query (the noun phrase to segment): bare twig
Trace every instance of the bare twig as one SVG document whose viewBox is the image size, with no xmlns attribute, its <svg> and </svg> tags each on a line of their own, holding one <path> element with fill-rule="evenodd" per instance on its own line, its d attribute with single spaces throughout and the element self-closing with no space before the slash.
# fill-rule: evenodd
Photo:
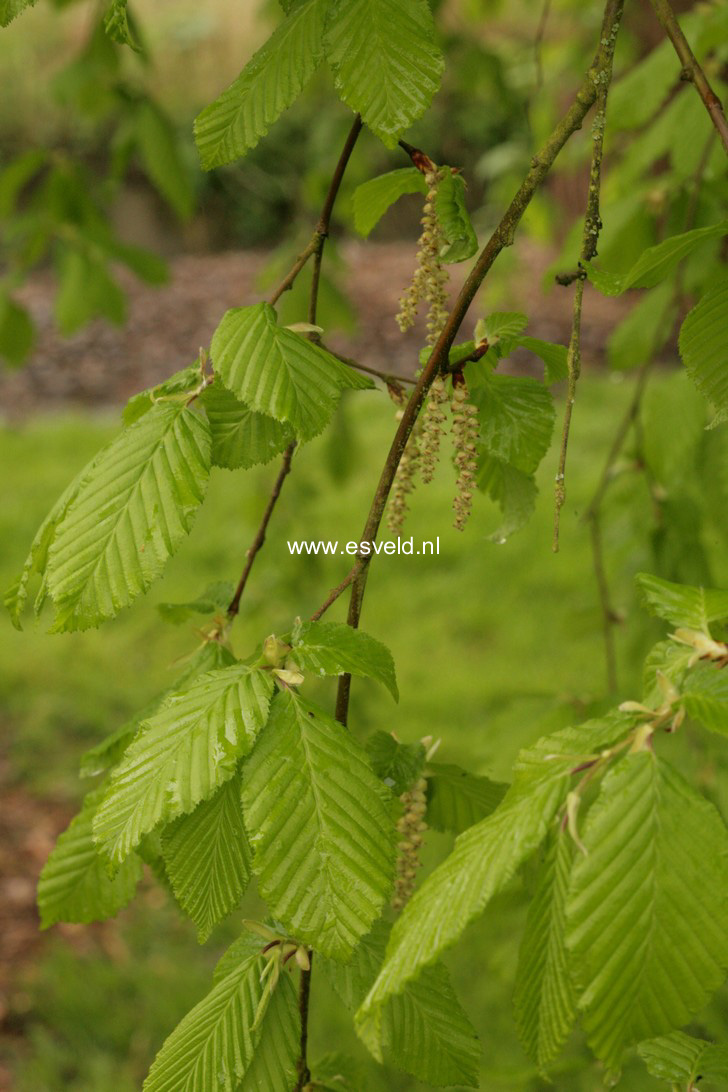
<svg viewBox="0 0 728 1092">
<path fill-rule="evenodd" d="M 560 151 L 574 132 L 579 129 L 587 113 L 596 100 L 602 74 L 611 64 L 611 37 L 621 18 L 624 0 L 607 0 L 600 36 L 600 44 L 593 62 L 571 106 L 532 161 L 530 170 L 498 225 L 483 249 L 462 288 L 405 408 L 379 480 L 360 541 L 373 542 L 376 538 L 383 513 L 400 460 L 430 386 L 448 360 L 448 353 L 469 308 L 486 275 L 502 250 L 513 243 L 515 231 L 534 194 L 546 177 Z M 347 621 L 353 628 L 358 626 L 371 554 L 359 559 L 359 570 L 353 579 Z M 347 722 L 350 684 L 350 675 L 340 677 L 335 716 L 343 724 Z"/>
<path fill-rule="evenodd" d="M 702 67 L 694 55 L 671 6 L 668 0 L 649 0 L 660 23 L 672 44 L 683 68 L 684 78 L 691 82 L 700 96 L 725 149 L 728 154 L 728 123 L 721 101 L 712 88 Z"/>
<path fill-rule="evenodd" d="M 580 267 L 595 256 L 601 226 L 600 205 L 601 172 L 603 153 L 607 97 L 612 75 L 613 58 L 621 16 L 621 11 L 602 36 L 602 44 L 605 51 L 604 64 L 598 76 L 596 100 L 597 108 L 592 127 L 593 149 L 590 169 L 586 211 L 585 215 L 580 256 Z M 552 550 L 558 553 L 561 511 L 565 501 L 565 474 L 568 444 L 577 384 L 581 366 L 581 324 L 584 287 L 585 282 L 583 276 L 576 279 L 573 307 L 572 326 L 567 358 L 568 384 L 558 468 L 555 486 L 555 506 Z"/>
<path fill-rule="evenodd" d="M 386 383 L 402 383 L 415 385 L 416 380 L 410 377 L 394 373 L 388 373 L 364 364 L 335 350 L 321 342 L 321 346 L 334 357 L 346 364 L 350 367 L 361 372 L 372 375 L 380 379 Z"/>
<path fill-rule="evenodd" d="M 357 576 L 361 566 L 358 560 L 341 583 L 336 588 L 332 589 L 326 599 L 322 604 L 311 616 L 310 621 L 318 621 L 329 608 L 351 584 Z"/>
<path fill-rule="evenodd" d="M 301 970 L 299 993 L 300 1041 L 299 1056 L 297 1062 L 297 1079 L 293 1092 L 301 1092 L 307 1086 L 311 1079 L 311 1075 L 307 1060 L 308 1030 L 308 1023 L 310 999 L 311 967 L 313 962 L 314 952 L 309 949 L 309 970 Z"/>
</svg>

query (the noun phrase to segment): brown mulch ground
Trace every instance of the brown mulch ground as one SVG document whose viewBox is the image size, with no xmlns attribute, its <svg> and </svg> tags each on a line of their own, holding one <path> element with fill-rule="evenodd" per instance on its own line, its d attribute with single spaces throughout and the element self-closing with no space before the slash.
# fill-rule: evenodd
<svg viewBox="0 0 728 1092">
<path fill-rule="evenodd" d="M 30 363 L 16 372 L 0 373 L 0 404 L 7 419 L 23 417 L 37 410 L 51 410 L 65 406 L 119 405 L 134 393 L 158 382 L 195 358 L 200 345 L 207 345 L 223 310 L 261 299 L 255 281 L 267 259 L 262 252 L 229 252 L 172 258 L 169 284 L 153 289 L 122 273 L 119 277 L 129 295 L 129 321 L 120 329 L 98 319 L 68 339 L 61 338 L 55 327 L 52 310 L 54 286 L 50 273 L 37 276 L 22 291 L 21 298 L 31 311 L 38 328 L 38 341 Z M 399 296 L 411 277 L 414 247 L 405 242 L 378 244 L 353 242 L 343 248 L 349 271 L 344 285 L 360 316 L 359 333 L 352 337 L 331 336 L 332 346 L 364 363 L 391 372 L 411 375 L 417 342 L 416 336 L 402 337 L 394 321 Z M 509 298 L 489 310 L 521 310 L 530 314 L 529 333 L 550 340 L 567 342 L 570 327 L 572 290 L 555 287 L 544 296 L 541 281 L 549 255 L 531 244 L 520 245 L 518 268 L 511 276 Z M 623 300 L 602 298 L 593 292 L 587 302 L 584 342 L 584 359 L 600 360 L 606 336 L 625 309 Z M 460 285 L 465 269 L 451 266 L 454 288 Z M 465 323 L 464 334 L 470 337 L 473 323 Z M 473 317 L 483 312 L 475 304 Z"/>
</svg>

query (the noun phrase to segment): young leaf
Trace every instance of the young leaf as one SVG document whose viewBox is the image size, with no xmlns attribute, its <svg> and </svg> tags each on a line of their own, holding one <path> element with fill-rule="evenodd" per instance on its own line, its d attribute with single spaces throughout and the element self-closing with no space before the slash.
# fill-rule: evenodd
<svg viewBox="0 0 728 1092">
<path fill-rule="evenodd" d="M 3 292 L 0 296 L 0 355 L 10 366 L 17 366 L 23 363 L 32 349 L 35 338 L 35 328 L 32 320 L 27 310 Z"/>
<path fill-rule="evenodd" d="M 133 33 L 130 23 L 129 14 L 127 8 L 127 0 L 111 0 L 104 19 L 104 28 L 108 36 L 116 43 L 129 46 L 134 52 L 141 52 L 141 46 Z"/>
<path fill-rule="evenodd" d="M 282 451 L 294 439 L 294 433 L 289 426 L 251 409 L 237 398 L 218 381 L 203 393 L 201 399 L 210 423 L 212 442 L 212 465 L 228 469 L 249 468 L 257 464 L 265 464 Z"/>
<path fill-rule="evenodd" d="M 85 778 L 96 776 L 112 766 L 116 765 L 143 723 L 156 713 L 166 698 L 170 695 L 184 688 L 186 684 L 201 674 L 217 670 L 235 663 L 235 658 L 226 646 L 217 641 L 208 641 L 188 660 L 186 668 L 173 685 L 155 698 L 129 720 L 120 726 L 97 745 L 85 752 L 81 759 L 80 768 L 80 776 Z"/>
<path fill-rule="evenodd" d="M 684 1025 L 701 1008 L 724 979 L 728 961 L 728 907 L 724 896 L 728 883 L 728 832 L 715 807 L 698 794 L 675 770 L 648 751 L 627 757 L 606 774 L 597 801 L 588 814 L 581 836 L 587 852 L 575 861 L 567 903 L 567 945 L 574 979 L 580 989 L 578 1004 L 588 1040 L 595 1054 L 612 1070 L 618 1068 L 626 1045 Z"/>
<path fill-rule="evenodd" d="M 415 167 L 396 169 L 372 179 L 358 186 L 353 195 L 354 228 L 363 236 L 368 236 L 378 222 L 391 206 L 402 196 L 406 194 L 420 193 L 426 195 L 427 187 L 423 174 Z"/>
<path fill-rule="evenodd" d="M 682 694 L 682 704 L 689 716 L 699 721 L 709 730 L 728 736 L 728 672 L 707 666 L 689 673 L 683 685 Z"/>
<path fill-rule="evenodd" d="M 426 0 L 410 0 L 405 4 L 395 0 L 333 0 L 328 9 L 325 36 L 326 55 L 334 74 L 336 88 L 343 101 L 362 116 L 364 122 L 388 147 L 393 148 L 410 125 L 426 111 L 439 86 L 444 66 L 442 54 L 436 42 L 434 21 Z"/>
<path fill-rule="evenodd" d="M 684 626 L 707 632 L 709 628 L 709 623 L 728 618 L 728 591 L 698 587 L 671 582 L 648 573 L 641 573 L 636 575 L 636 582 L 642 593 L 645 604 L 651 613 L 677 626 Z"/>
<path fill-rule="evenodd" d="M 40 875 L 37 896 L 42 929 L 59 922 L 87 923 L 112 917 L 131 901 L 142 872 L 142 861 L 134 854 L 129 856 L 112 879 L 108 876 L 106 863 L 94 841 L 92 827 L 95 812 L 104 790 L 96 790 L 87 796 L 80 812 L 60 836 Z"/>
<path fill-rule="evenodd" d="M 728 234 L 728 219 L 715 224 L 666 238 L 663 242 L 644 251 L 632 267 L 626 273 L 615 273 L 596 269 L 592 263 L 587 263 L 586 270 L 589 279 L 599 291 L 608 296 L 620 295 L 630 288 L 651 288 L 667 277 L 681 260 L 687 256 L 698 246 L 707 240 Z"/>
<path fill-rule="evenodd" d="M 389 649 L 379 641 L 360 631 L 345 624 L 318 622 L 305 622 L 294 629 L 292 640 L 292 657 L 303 672 L 311 671 L 318 675 L 339 675 L 345 673 L 374 678 L 385 686 L 397 701 L 399 697 L 393 659 Z"/>
<path fill-rule="evenodd" d="M 491 345 L 500 341 L 516 337 L 522 333 L 528 322 L 527 316 L 519 312 L 494 312 L 476 324 L 475 338 L 477 342 L 486 338 Z"/>
<path fill-rule="evenodd" d="M 346 959 L 379 914 L 393 882 L 393 829 L 381 786 L 368 764 L 364 753 L 347 730 L 316 707 L 307 704 L 290 689 L 275 695 L 269 722 L 243 768 L 243 807 L 260 891 L 274 915 L 292 935 L 334 959 Z"/>
<path fill-rule="evenodd" d="M 525 335 L 520 335 L 514 338 L 514 347 L 523 347 L 541 358 L 545 366 L 544 382 L 549 385 L 567 378 L 568 373 L 567 358 L 568 351 L 566 346 Z"/>
<path fill-rule="evenodd" d="M 429 762 L 427 775 L 428 795 L 426 819 L 429 825 L 438 831 L 450 831 L 459 834 L 491 814 L 501 804 L 509 785 L 493 781 L 483 776 L 471 774 L 457 765 Z"/>
<path fill-rule="evenodd" d="M 37 0 L 0 0 L 0 26 L 4 27 L 8 26 L 10 22 L 26 8 L 34 5 Z"/>
<path fill-rule="evenodd" d="M 343 388 L 368 389 L 372 383 L 316 345 L 292 331 L 277 325 L 275 311 L 267 302 L 251 306 L 227 310 L 212 338 L 211 351 L 215 369 L 228 389 L 251 408 L 292 426 L 301 439 L 308 440 L 321 432 L 332 416 Z"/>
<path fill-rule="evenodd" d="M 224 610 L 230 602 L 233 596 L 235 587 L 231 581 L 219 581 L 208 585 L 204 592 L 197 599 L 184 603 L 161 603 L 157 605 L 157 609 L 164 620 L 174 625 L 184 624 L 196 615 L 210 615 Z"/>
<path fill-rule="evenodd" d="M 199 363 L 197 361 L 191 365 L 175 373 L 161 383 L 135 394 L 127 403 L 122 412 L 122 421 L 125 426 L 129 426 L 152 409 L 157 399 L 165 395 L 181 394 L 193 391 L 199 387 L 201 378 Z"/>
<path fill-rule="evenodd" d="M 251 856 L 243 821 L 239 777 L 235 776 L 221 786 L 212 797 L 200 803 L 191 814 L 182 816 L 165 830 L 162 837 L 163 854 L 166 870 L 176 898 L 182 908 L 197 925 L 199 943 L 205 942 L 215 926 L 237 906 L 249 882 L 251 874 Z"/>
<path fill-rule="evenodd" d="M 425 747 L 420 743 L 402 744 L 389 733 L 378 729 L 366 740 L 366 749 L 373 771 L 391 790 L 394 796 L 399 796 L 411 787 L 422 771 L 425 760 Z"/>
<path fill-rule="evenodd" d="M 534 511 L 538 490 L 533 476 L 518 469 L 503 460 L 495 458 L 485 451 L 479 458 L 477 483 L 479 490 L 488 494 L 501 508 L 503 521 L 498 529 L 489 536 L 492 541 L 502 544 L 527 523 Z"/>
<path fill-rule="evenodd" d="M 408 983 L 404 991 L 388 1001 L 377 1024 L 365 1023 L 356 1029 L 379 1062 L 386 1060 L 428 1084 L 477 1086 L 481 1051 L 475 1031 L 454 992 L 445 966 L 439 963 L 426 969 L 418 980 Z M 383 960 L 390 927 L 380 919 L 369 934 L 359 942 L 350 961 L 346 965 L 322 959 L 323 970 L 346 1007 L 353 1011 L 361 1005 Z"/>
<path fill-rule="evenodd" d="M 56 610 L 53 632 L 86 629 L 114 616 L 150 586 L 189 531 L 206 489 L 210 464 L 209 426 L 198 415 L 181 405 L 158 403 L 145 416 L 124 431 L 99 455 L 83 478 L 73 499 L 60 519 L 48 551 L 47 582 Z"/>
<path fill-rule="evenodd" d="M 709 290 L 688 314 L 683 322 L 679 337 L 679 350 L 687 371 L 701 392 L 714 406 L 717 412 L 712 422 L 713 426 L 728 420 L 728 360 L 726 346 L 728 342 L 728 279 L 724 279 L 721 283 Z"/>
<path fill-rule="evenodd" d="M 612 332 L 607 343 L 607 358 L 611 369 L 622 371 L 637 369 L 653 357 L 664 345 L 672 330 L 675 314 L 675 286 L 668 280 L 642 296 L 626 317 Z"/>
<path fill-rule="evenodd" d="M 251 59 L 231 86 L 214 102 L 200 113 L 195 122 L 195 137 L 202 165 L 207 170 L 234 161 L 253 148 L 276 120 L 296 99 L 315 71 L 322 56 L 323 19 L 327 6 L 326 0 L 301 0 L 291 5 L 288 15 L 263 46 Z"/>
<path fill-rule="evenodd" d="M 236 1092 L 279 1092 L 283 1089 L 293 1088 L 296 1077 L 296 1066 L 301 1038 L 299 1008 L 295 988 L 288 974 L 284 974 L 279 981 L 269 1002 L 251 1064 Z"/>
<path fill-rule="evenodd" d="M 542 1071 L 557 1057 L 573 1025 L 576 1012 L 575 995 L 569 975 L 565 943 L 565 903 L 573 854 L 573 842 L 568 832 L 552 830 L 534 895 L 531 901 L 520 951 L 514 997 L 515 1014 L 520 1038 L 526 1052 L 538 1065 Z"/>
<path fill-rule="evenodd" d="M 404 909 L 393 928 L 385 962 L 360 1011 L 362 1020 L 377 1020 L 377 1012 L 388 998 L 402 991 L 404 985 L 454 943 L 472 920 L 482 913 L 492 897 L 504 886 L 524 860 L 541 844 L 552 818 L 568 792 L 570 773 L 579 760 L 623 737 L 632 721 L 622 715 L 611 715 L 544 738 L 519 754 L 511 787 L 495 812 L 460 835 L 450 856 L 429 876 Z"/>
<path fill-rule="evenodd" d="M 501 375 L 489 375 L 472 392 L 472 400 L 479 408 L 481 439 L 490 455 L 507 463 L 526 474 L 531 474 L 536 470 L 551 443 L 555 414 L 552 395 L 543 384 L 534 379 Z"/>
<path fill-rule="evenodd" d="M 228 668 L 202 675 L 186 689 L 169 696 L 156 714 L 143 723 L 140 731 L 113 772 L 109 786 L 96 814 L 94 829 L 96 840 L 113 863 L 121 863 L 141 838 L 161 821 L 169 821 L 192 810 L 233 775 L 240 758 L 249 751 L 266 720 L 273 687 L 272 676 L 243 664 L 236 664 Z"/>
<path fill-rule="evenodd" d="M 699 1080 L 709 1082 L 728 1081 L 728 1049 L 701 1039 L 695 1038 L 678 1030 L 669 1034 L 639 1043 L 637 1049 L 650 1075 L 675 1084 L 679 1083 L 689 1087 Z"/>
<path fill-rule="evenodd" d="M 215 985 L 209 994 L 188 1013 L 162 1046 L 143 1085 L 144 1092 L 238 1092 L 241 1088 L 251 1092 L 254 1086 L 244 1081 L 253 1066 L 255 1055 L 262 1046 L 267 1061 L 285 1074 L 292 1074 L 297 1044 L 295 990 L 288 974 L 282 975 L 268 1001 L 263 995 L 266 979 L 261 980 L 262 961 L 258 953 L 251 956 Z M 272 1057 L 271 1038 L 283 1051 L 278 1061 Z M 257 1016 L 259 1020 L 258 1027 L 252 1029 Z"/>
<path fill-rule="evenodd" d="M 437 217 L 447 243 L 439 255 L 444 263 L 457 263 L 468 259 L 478 250 L 478 242 L 465 203 L 465 183 L 461 175 L 453 175 L 447 166 L 437 188 L 435 203 Z"/>
</svg>

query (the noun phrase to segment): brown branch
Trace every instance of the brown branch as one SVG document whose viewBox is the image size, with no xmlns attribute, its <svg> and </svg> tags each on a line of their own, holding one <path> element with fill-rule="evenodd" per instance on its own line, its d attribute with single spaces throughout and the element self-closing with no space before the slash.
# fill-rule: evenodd
<svg viewBox="0 0 728 1092">
<path fill-rule="evenodd" d="M 360 541 L 373 542 L 376 538 L 381 520 L 400 460 L 430 386 L 447 361 L 450 348 L 470 306 L 485 277 L 502 250 L 513 243 L 515 231 L 525 211 L 538 188 L 544 180 L 559 153 L 573 133 L 580 128 L 586 115 L 596 99 L 602 73 L 611 62 L 610 37 L 621 19 L 624 0 L 607 0 L 600 35 L 600 44 L 593 62 L 571 106 L 532 161 L 530 169 L 497 227 L 484 247 L 463 286 L 405 408 L 379 480 Z M 353 582 L 347 621 L 354 629 L 358 626 L 370 559 L 369 555 L 359 559 L 360 568 Z M 350 675 L 340 677 L 335 716 L 343 725 L 347 722 L 350 682 Z"/>
<path fill-rule="evenodd" d="M 342 582 L 336 588 L 332 589 L 326 599 L 322 604 L 311 616 L 310 621 L 318 621 L 329 608 L 351 584 L 356 577 L 361 566 L 357 561 Z"/>
<path fill-rule="evenodd" d="M 412 378 L 394 373 L 388 373 L 364 364 L 335 350 L 321 342 L 321 346 L 329 353 L 336 358 L 350 367 L 361 372 L 372 375 L 380 379 L 386 383 L 398 383 L 415 384 L 416 380 Z"/>
<path fill-rule="evenodd" d="M 582 237 L 579 268 L 595 256 L 601 227 L 600 204 L 601 175 L 608 90 L 611 81 L 615 46 L 621 18 L 621 9 L 607 30 L 603 27 L 602 45 L 605 51 L 604 64 L 599 74 L 596 98 L 597 109 L 592 128 L 593 149 L 590 168 L 586 209 Z M 573 305 L 572 325 L 567 357 L 568 381 L 558 468 L 555 484 L 555 505 L 552 547 L 558 553 L 561 511 L 566 500 L 565 477 L 568 444 L 577 385 L 581 368 L 581 331 L 582 309 L 585 281 L 584 277 L 579 277 L 576 282 Z"/>
<path fill-rule="evenodd" d="M 264 544 L 268 525 L 282 488 L 284 482 L 291 468 L 291 462 L 296 445 L 294 440 L 285 450 L 281 467 L 270 496 L 259 527 L 254 539 L 246 554 L 246 562 L 234 595 L 227 609 L 227 617 L 232 620 L 239 612 L 240 601 L 246 585 L 257 554 Z"/>
<path fill-rule="evenodd" d="M 685 79 L 692 83 L 703 102 L 714 126 L 719 135 L 725 151 L 728 153 L 728 123 L 721 101 L 712 88 L 702 67 L 694 55 L 671 6 L 668 0 L 649 0 L 660 23 L 672 44 L 681 63 Z"/>
<path fill-rule="evenodd" d="M 310 999 L 311 967 L 313 962 L 314 952 L 309 949 L 309 970 L 301 970 L 299 993 L 300 1041 L 299 1056 L 297 1062 L 297 1079 L 293 1092 L 302 1092 L 311 1080 L 311 1074 L 307 1060 L 308 1030 L 308 1023 Z"/>
</svg>

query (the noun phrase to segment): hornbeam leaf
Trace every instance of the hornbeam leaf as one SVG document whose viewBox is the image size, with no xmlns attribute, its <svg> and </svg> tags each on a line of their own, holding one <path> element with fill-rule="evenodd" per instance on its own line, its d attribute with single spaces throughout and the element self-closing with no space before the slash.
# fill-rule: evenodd
<svg viewBox="0 0 728 1092">
<path fill-rule="evenodd" d="M 332 416 L 343 388 L 366 389 L 374 384 L 316 345 L 292 331 L 277 325 L 275 311 L 267 302 L 251 306 L 227 310 L 212 338 L 211 351 L 215 369 L 225 385 L 236 397 L 253 409 L 290 425 L 303 440 L 309 440 L 322 431 Z"/>
<path fill-rule="evenodd" d="M 501 508 L 502 522 L 498 529 L 489 536 L 490 540 L 500 544 L 505 543 L 510 536 L 520 530 L 528 521 L 534 512 L 538 488 L 532 475 L 523 472 L 501 459 L 496 458 L 484 451 L 479 458 L 477 484 L 479 489 L 489 495 Z"/>
<path fill-rule="evenodd" d="M 626 1045 L 686 1024 L 724 980 L 728 962 L 728 831 L 715 807 L 698 794 L 676 771 L 649 751 L 627 757 L 606 774 L 597 800 L 589 812 L 581 835 L 588 854 L 575 860 L 567 902 L 567 946 L 584 1028 L 594 1053 L 612 1070 L 618 1069 Z"/>
<path fill-rule="evenodd" d="M 374 678 L 385 686 L 397 701 L 399 697 L 393 659 L 390 650 L 379 641 L 364 633 L 345 624 L 317 622 L 305 623 L 296 627 L 292 639 L 292 657 L 303 672 L 310 671 L 320 675 L 339 675 L 345 673 Z"/>
<path fill-rule="evenodd" d="M 272 913 L 293 936 L 331 958 L 346 959 L 379 914 L 392 885 L 394 851 L 392 822 L 383 798 L 383 790 L 355 739 L 338 723 L 288 689 L 276 695 L 268 723 L 243 767 L 243 800 L 245 823 L 254 855 L 254 870 L 259 878 L 259 888 Z"/>
<path fill-rule="evenodd" d="M 224 611 L 234 595 L 235 585 L 230 581 L 217 581 L 208 585 L 205 589 L 196 599 L 180 603 L 157 603 L 157 609 L 163 619 L 174 625 L 180 625 L 190 620 L 196 615 L 212 615 Z"/>
<path fill-rule="evenodd" d="M 251 855 L 243 822 L 239 777 L 235 776 L 221 786 L 211 798 L 200 803 L 191 814 L 180 817 L 163 832 L 162 842 L 165 867 L 177 901 L 196 924 L 200 943 L 204 943 L 214 927 L 237 906 L 248 884 L 251 874 Z"/>
<path fill-rule="evenodd" d="M 555 413 L 552 395 L 542 383 L 531 378 L 500 375 L 488 375 L 485 381 L 472 391 L 471 399 L 479 408 L 481 438 L 490 456 L 507 463 L 526 474 L 531 474 L 537 469 L 551 442 Z"/>
<path fill-rule="evenodd" d="M 0 26 L 5 27 L 26 8 L 34 5 L 37 0 L 0 0 Z"/>
<path fill-rule="evenodd" d="M 214 986 L 208 995 L 188 1013 L 162 1046 L 143 1085 L 145 1092 L 238 1092 L 241 1088 L 251 1092 L 256 1086 L 248 1082 L 259 1048 L 265 1052 L 268 1073 L 291 1073 L 296 1044 L 296 992 L 288 975 L 283 974 L 268 1000 L 264 995 L 266 979 L 260 980 L 263 963 L 258 953 L 249 957 Z M 278 1060 L 271 1057 L 273 1045 L 285 1051 Z M 276 1092 L 288 1084 L 278 1084 Z"/>
<path fill-rule="evenodd" d="M 361 115 L 366 125 L 389 147 L 393 147 L 411 124 L 425 112 L 439 86 L 444 66 L 442 52 L 436 43 L 433 17 L 426 0 L 409 0 L 405 5 L 398 0 L 333 0 L 328 9 L 325 37 L 326 55 L 334 74 L 337 91 L 344 102 Z"/>
<path fill-rule="evenodd" d="M 571 769 L 586 757 L 623 737 L 634 721 L 622 715 L 612 715 L 555 733 L 520 753 L 515 768 L 514 781 L 499 807 L 489 816 L 457 837 L 452 854 L 429 876 L 404 909 L 393 928 L 384 964 L 359 1013 L 362 1021 L 377 1021 L 382 1005 L 452 945 L 544 839 L 551 820 L 568 792 Z"/>
<path fill-rule="evenodd" d="M 187 367 L 178 371 L 155 386 L 146 389 L 132 396 L 122 411 L 122 421 L 125 426 L 130 425 L 150 411 L 153 406 L 160 396 L 191 392 L 200 387 L 201 373 L 199 362 L 197 361 Z"/>
<path fill-rule="evenodd" d="M 658 284 L 671 273 L 675 266 L 698 246 L 707 240 L 728 234 L 728 220 L 724 220 L 716 224 L 691 230 L 668 238 L 659 244 L 643 251 L 631 269 L 623 273 L 616 273 L 596 269 L 591 262 L 586 264 L 586 271 L 589 279 L 599 291 L 608 296 L 619 295 L 631 288 L 649 288 Z"/>
<path fill-rule="evenodd" d="M 354 224 L 357 231 L 364 236 L 368 236 L 374 227 L 391 206 L 403 195 L 416 193 L 427 194 L 427 187 L 423 174 L 415 167 L 397 169 L 374 178 L 358 186 L 353 195 Z"/>
<path fill-rule="evenodd" d="M 519 959 L 514 998 L 515 1015 L 521 1041 L 528 1055 L 543 1069 L 555 1059 L 567 1038 L 575 1019 L 576 1009 L 574 990 L 569 975 L 565 939 L 565 903 L 573 854 L 573 843 L 569 834 L 560 830 L 552 830 L 547 851 L 533 898 L 530 904 Z"/>
<path fill-rule="evenodd" d="M 702 394 L 715 406 L 717 413 L 710 426 L 714 426 L 728 420 L 728 304 L 728 279 L 724 279 L 704 295 L 683 321 L 679 336 L 679 350 L 687 371 Z"/>
<path fill-rule="evenodd" d="M 493 781 L 486 777 L 472 774 L 457 765 L 429 762 L 427 773 L 427 823 L 436 830 L 453 832 L 459 834 L 492 813 L 502 801 L 508 788 L 507 784 Z"/>
<path fill-rule="evenodd" d="M 203 110 L 195 121 L 195 137 L 203 168 L 207 170 L 236 160 L 256 145 L 282 113 L 294 102 L 317 68 L 322 56 L 323 21 L 327 6 L 326 0 L 302 0 L 290 6 L 290 12 L 259 51 L 251 59 L 231 86 L 214 102 Z"/>
<path fill-rule="evenodd" d="M 453 175 L 448 167 L 443 167 L 444 174 L 437 187 L 435 202 L 436 215 L 446 241 L 446 246 L 441 250 L 440 257 L 444 263 L 458 263 L 471 257 L 478 249 L 478 241 L 465 204 L 465 182 L 461 175 Z"/>
<path fill-rule="evenodd" d="M 642 593 L 645 604 L 651 613 L 679 627 L 681 626 L 707 632 L 710 623 L 728 618 L 728 590 L 710 589 L 675 583 L 647 573 L 639 573 L 636 577 L 636 582 Z"/>
<path fill-rule="evenodd" d="M 420 775 L 425 763 L 425 746 L 421 743 L 402 744 L 393 735 L 382 730 L 376 730 L 366 741 L 366 749 L 373 771 L 391 790 L 394 796 L 399 796 L 411 787 Z"/>
<path fill-rule="evenodd" d="M 709 1083 L 728 1081 L 728 1048 L 676 1031 L 668 1035 L 641 1042 L 636 1048 L 650 1074 L 659 1079 L 691 1086 L 698 1079 Z"/>
<path fill-rule="evenodd" d="M 210 465 L 210 439 L 208 423 L 185 406 L 161 402 L 123 432 L 98 456 L 82 479 L 74 497 L 59 520 L 47 554 L 47 583 L 57 611 L 53 631 L 87 629 L 115 615 L 149 587 L 191 528 L 206 489 Z"/>
<path fill-rule="evenodd" d="M 289 426 L 261 413 L 252 410 L 218 382 L 204 392 L 201 399 L 210 422 L 212 445 L 212 465 L 228 469 L 249 468 L 257 464 L 265 464 L 281 452 L 295 437 Z"/>
<path fill-rule="evenodd" d="M 59 922 L 86 923 L 111 917 L 131 901 L 142 872 L 142 861 L 134 854 L 128 857 L 113 878 L 108 877 L 105 859 L 101 856 L 93 838 L 93 817 L 104 790 L 96 790 L 87 796 L 80 812 L 60 836 L 40 875 L 37 896 L 42 929 Z"/>
<path fill-rule="evenodd" d="M 286 973 L 279 981 L 270 1000 L 252 1061 L 237 1092 L 277 1092 L 293 1088 L 296 1076 L 296 1065 L 301 1037 L 298 999 L 291 979 Z"/>
<path fill-rule="evenodd" d="M 707 665 L 702 669 L 694 670 L 687 676 L 682 689 L 682 703 L 689 715 L 700 722 L 710 730 L 728 736 L 728 672 Z"/>
<path fill-rule="evenodd" d="M 403 993 L 390 999 L 385 1007 L 378 1029 L 365 1024 L 357 1029 L 372 1053 L 380 1061 L 386 1060 L 428 1084 L 477 1086 L 481 1051 L 476 1034 L 452 987 L 446 967 L 439 963 L 426 969 L 417 981 L 408 983 Z M 351 1010 L 356 1010 L 366 995 L 383 960 L 390 927 L 380 919 L 369 934 L 359 942 L 350 961 L 345 965 L 322 959 L 323 970 L 343 1002 Z"/>
<path fill-rule="evenodd" d="M 107 792 L 97 812 L 94 824 L 95 838 L 113 863 L 120 863 L 145 835 L 162 820 L 168 821 L 193 810 L 199 802 L 211 796 L 216 788 L 233 776 L 240 757 L 248 753 L 266 720 L 273 687 L 272 675 L 242 664 L 201 675 L 189 688 L 169 696 L 157 713 L 146 721 L 112 774 Z"/>
</svg>

